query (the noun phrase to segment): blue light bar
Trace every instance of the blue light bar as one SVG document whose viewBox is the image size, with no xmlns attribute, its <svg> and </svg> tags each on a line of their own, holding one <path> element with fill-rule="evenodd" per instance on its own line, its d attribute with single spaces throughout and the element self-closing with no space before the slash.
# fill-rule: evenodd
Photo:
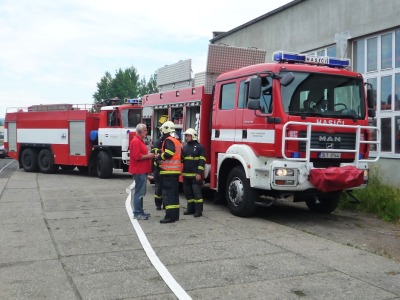
<svg viewBox="0 0 400 300">
<path fill-rule="evenodd" d="M 126 102 L 132 104 L 141 104 L 141 98 L 135 98 L 131 99 L 127 99 Z"/>
<path fill-rule="evenodd" d="M 280 62 L 305 62 L 305 55 L 302 55 L 295 53 L 286 52 L 282 51 L 277 51 L 279 52 L 274 52 L 273 56 L 273 60 Z"/>
<path fill-rule="evenodd" d="M 277 51 L 279 52 L 274 52 L 273 56 L 273 60 L 278 62 L 301 63 L 321 65 L 326 66 L 340 68 L 346 68 L 350 66 L 350 59 L 342 59 L 334 57 L 320 56 L 316 56 L 304 54 L 300 54 L 282 51 Z"/>
</svg>

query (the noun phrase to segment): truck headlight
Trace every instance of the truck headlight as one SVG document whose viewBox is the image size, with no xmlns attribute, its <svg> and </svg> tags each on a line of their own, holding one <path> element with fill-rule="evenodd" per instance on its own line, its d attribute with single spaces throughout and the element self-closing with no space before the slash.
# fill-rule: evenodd
<svg viewBox="0 0 400 300">
<path fill-rule="evenodd" d="M 298 178 L 297 173 L 298 175 L 297 169 L 283 168 L 275 168 L 274 171 L 273 185 L 278 186 L 296 186 L 298 183 Z"/>
<path fill-rule="evenodd" d="M 276 170 L 275 168 L 275 175 L 280 177 L 285 176 L 294 176 L 294 169 L 281 168 L 277 168 Z"/>
</svg>

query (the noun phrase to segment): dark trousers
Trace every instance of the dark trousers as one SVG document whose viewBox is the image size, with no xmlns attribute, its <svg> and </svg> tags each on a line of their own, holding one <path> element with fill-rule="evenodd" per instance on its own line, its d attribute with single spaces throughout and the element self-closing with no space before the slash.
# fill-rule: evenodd
<svg viewBox="0 0 400 300">
<path fill-rule="evenodd" d="M 183 180 L 183 186 L 184 192 L 187 202 L 187 212 L 189 213 L 202 212 L 203 210 L 203 201 L 201 187 L 202 182 L 201 181 L 197 181 L 195 177 L 184 177 Z"/>
<path fill-rule="evenodd" d="M 159 175 L 162 183 L 162 196 L 164 205 L 166 210 L 165 219 L 175 220 L 179 220 L 179 207 L 180 209 L 179 200 L 179 175 Z"/>
<path fill-rule="evenodd" d="M 160 207 L 161 208 L 163 202 L 162 199 L 162 182 L 159 173 L 159 168 L 157 171 L 155 168 L 154 172 L 154 176 L 155 190 L 154 199 L 156 207 Z"/>
</svg>

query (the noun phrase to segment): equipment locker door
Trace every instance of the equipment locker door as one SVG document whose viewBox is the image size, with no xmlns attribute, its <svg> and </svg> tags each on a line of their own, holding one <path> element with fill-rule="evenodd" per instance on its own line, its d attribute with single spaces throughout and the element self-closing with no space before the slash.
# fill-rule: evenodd
<svg viewBox="0 0 400 300">
<path fill-rule="evenodd" d="M 70 148 L 69 149 L 69 153 L 70 155 L 81 156 L 85 156 L 86 143 L 85 132 L 85 122 L 83 121 L 70 121 L 69 124 L 69 130 L 70 134 L 69 141 Z"/>
<path fill-rule="evenodd" d="M 17 151 L 17 135 L 16 122 L 9 122 L 8 124 L 7 135 L 8 147 L 8 151 L 15 152 Z"/>
</svg>

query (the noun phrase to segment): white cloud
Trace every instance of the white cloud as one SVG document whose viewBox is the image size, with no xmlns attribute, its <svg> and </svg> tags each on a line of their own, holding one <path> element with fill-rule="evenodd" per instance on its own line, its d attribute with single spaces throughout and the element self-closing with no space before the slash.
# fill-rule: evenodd
<svg viewBox="0 0 400 300">
<path fill-rule="evenodd" d="M 149 78 L 159 67 L 182 60 L 191 58 L 194 72 L 204 71 L 208 44 L 213 31 L 228 31 L 291 1 L 271 1 L 249 0 L 245 2 L 235 0 L 203 1 L 199 3 L 181 0 L 167 1 L 156 0 L 139 2 L 127 0 L 102 1 L 94 0 L 65 0 L 57 1 L 47 0 L 27 1 L 1 0 L 0 5 L 0 40 L 2 41 L 0 51 L 0 117 L 4 116 L 6 108 L 10 106 L 19 107 L 37 104 L 66 102 L 71 103 L 91 103 L 93 94 L 96 90 L 96 84 L 107 70 L 113 75 L 118 68 L 135 67 L 141 77 Z"/>
</svg>

